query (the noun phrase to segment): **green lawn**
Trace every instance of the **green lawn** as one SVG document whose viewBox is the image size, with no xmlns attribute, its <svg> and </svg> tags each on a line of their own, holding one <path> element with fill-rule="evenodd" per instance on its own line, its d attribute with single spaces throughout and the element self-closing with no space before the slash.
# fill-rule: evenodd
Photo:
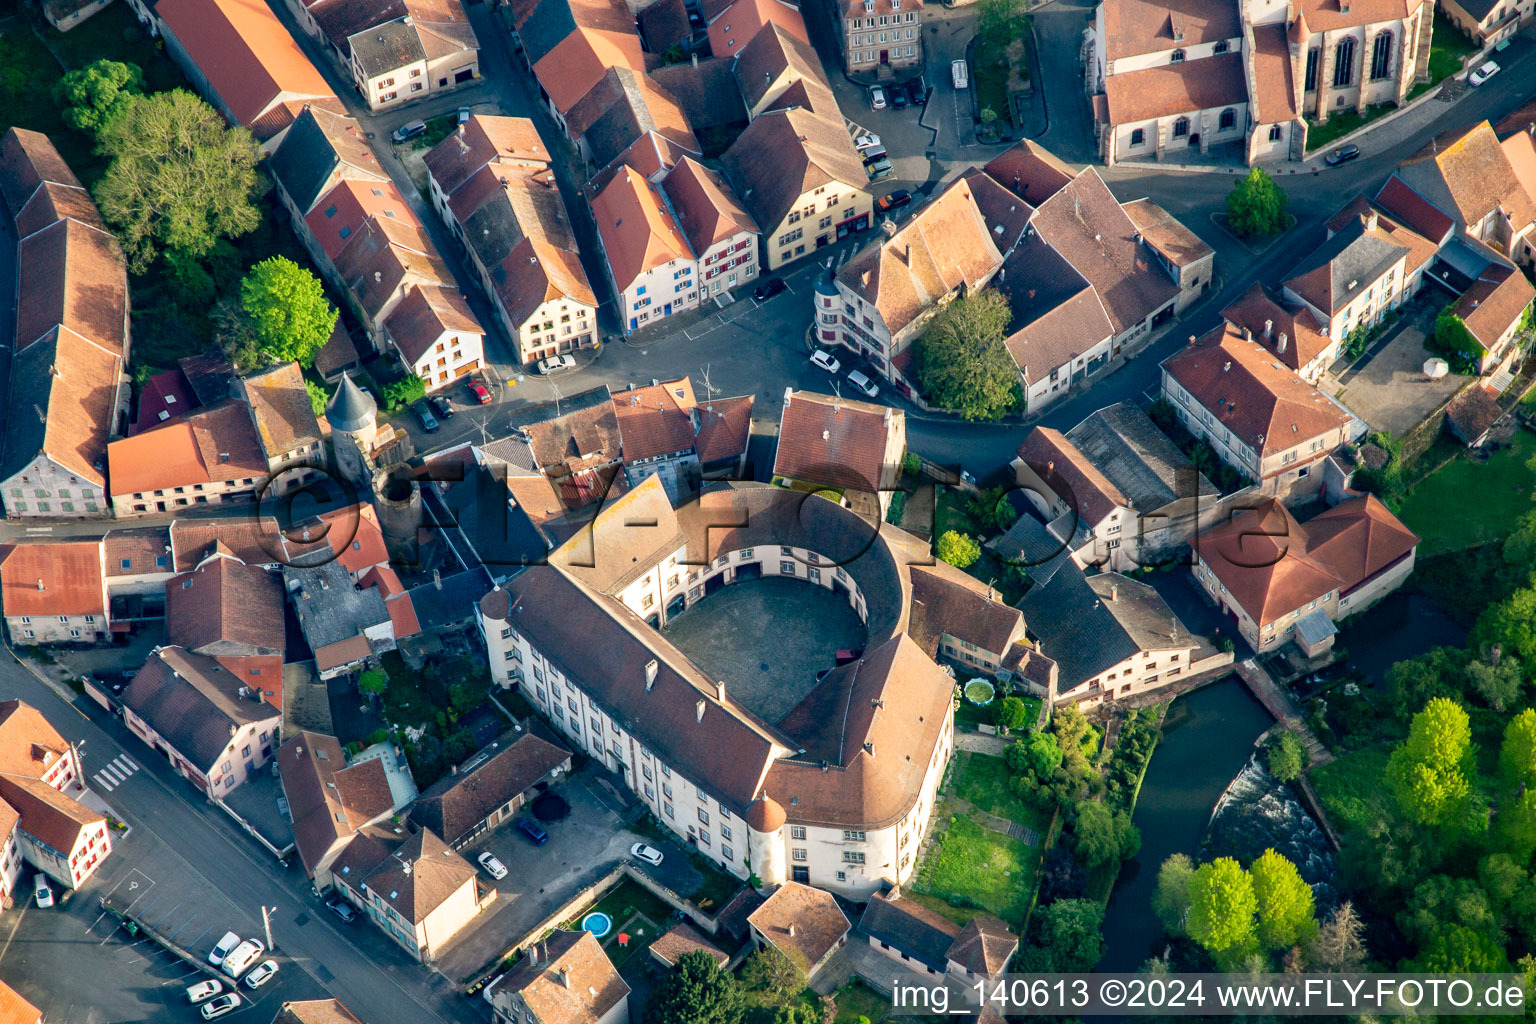
<svg viewBox="0 0 1536 1024">
<path fill-rule="evenodd" d="M 1371 823 L 1382 820 L 1388 813 L 1388 795 L 1382 781 L 1392 747 L 1384 744 L 1347 753 L 1327 764 L 1312 770 L 1308 776 L 1331 821 L 1340 832 L 1362 831 Z"/>
<path fill-rule="evenodd" d="M 954 903 L 972 903 L 1015 925 L 1023 924 L 1031 899 L 1039 851 L 1007 836 L 987 830 L 964 817 L 957 817 L 929 856 L 921 878 L 914 888 Z"/>
<path fill-rule="evenodd" d="M 892 1009 L 890 1001 L 861 981 L 854 979 L 833 994 L 837 1010 L 833 1024 L 855 1024 L 862 1017 L 866 1018 L 873 1024 L 877 1024 L 888 1016 Z"/>
<path fill-rule="evenodd" d="M 1458 550 L 1506 537 L 1519 517 L 1531 509 L 1532 495 L 1536 487 L 1536 472 L 1528 463 L 1536 453 L 1536 436 L 1522 430 L 1515 435 L 1513 447 L 1498 452 L 1483 464 L 1464 457 L 1453 460 L 1413 487 L 1404 498 L 1398 511 L 1399 518 L 1422 539 L 1419 556 Z"/>
<path fill-rule="evenodd" d="M 955 754 L 954 780 L 951 786 L 954 793 L 982 810 L 994 815 L 1012 820 L 1041 832 L 1047 827 L 1048 819 L 1015 795 L 1010 785 L 1012 777 L 1003 758 L 969 751 L 960 751 Z"/>
<path fill-rule="evenodd" d="M 1308 120 L 1308 127 L 1306 147 L 1309 152 L 1322 148 L 1397 108 L 1389 103 L 1367 108 L 1364 116 L 1352 110 L 1331 114 L 1326 123 L 1319 123 Z"/>
<path fill-rule="evenodd" d="M 1438 11 L 1434 19 L 1429 68 L 1431 84 L 1435 84 L 1461 71 L 1463 67 L 1463 58 L 1475 52 L 1476 46 Z"/>
<path fill-rule="evenodd" d="M 563 926 L 571 930 L 580 929 L 581 921 L 589 914 L 598 911 L 608 914 L 613 923 L 613 929 L 601 942 L 616 968 L 648 947 L 671 924 L 672 906 L 630 879 L 624 879 L 595 903 L 575 915 Z M 622 932 L 630 936 L 627 944 L 620 947 L 617 936 Z M 631 920 L 638 913 L 649 919 L 649 923 Z"/>
</svg>

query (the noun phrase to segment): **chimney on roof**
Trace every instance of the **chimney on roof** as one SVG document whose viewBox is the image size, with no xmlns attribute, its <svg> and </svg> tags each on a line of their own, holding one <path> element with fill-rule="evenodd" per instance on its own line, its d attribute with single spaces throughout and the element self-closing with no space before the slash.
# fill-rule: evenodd
<svg viewBox="0 0 1536 1024">
<path fill-rule="evenodd" d="M 706 701 L 701 699 L 696 702 L 696 721 L 701 724 L 706 708 Z"/>
<path fill-rule="evenodd" d="M 1242 330 L 1242 335 L 1244 340 L 1251 341 L 1253 340 L 1253 333 L 1250 327 L 1245 326 Z"/>
<path fill-rule="evenodd" d="M 911 246 L 909 241 L 904 247 L 903 262 L 909 266 L 911 265 Z"/>
<path fill-rule="evenodd" d="M 1188 345 L 1192 346 L 1196 344 L 1197 338 L 1193 333 L 1188 336 Z"/>
<path fill-rule="evenodd" d="M 692 60 L 692 65 L 697 68 L 698 65 L 698 55 L 696 50 L 691 54 Z"/>
<path fill-rule="evenodd" d="M 570 973 L 568 968 L 562 966 L 557 972 L 557 976 L 560 984 L 568 990 L 572 988 L 570 977 Z"/>
<path fill-rule="evenodd" d="M 1264 330 L 1263 335 L 1266 341 L 1271 338 L 1273 329 L 1273 319 L 1266 319 L 1264 325 Z"/>
<path fill-rule="evenodd" d="M 723 680 L 716 680 L 716 699 L 720 702 L 724 702 L 726 698 L 726 687 Z"/>
<path fill-rule="evenodd" d="M 46 588 L 45 587 L 44 582 L 42 578 L 38 578 L 36 582 L 36 587 L 39 592 L 44 592 Z"/>
<path fill-rule="evenodd" d="M 1223 367 L 1223 372 L 1229 372 L 1232 364 L 1230 360 L 1226 360 Z"/>
<path fill-rule="evenodd" d="M 874 745 L 872 741 L 866 741 L 863 746 L 864 751 L 872 757 L 874 754 Z"/>
<path fill-rule="evenodd" d="M 653 658 L 645 665 L 645 685 L 647 692 L 651 691 L 653 687 L 657 677 L 659 665 L 657 660 Z"/>
<path fill-rule="evenodd" d="M 1286 350 L 1288 345 L 1288 336 L 1286 332 L 1281 332 L 1278 337 L 1276 348 L 1277 353 L 1283 354 Z"/>
<path fill-rule="evenodd" d="M 528 953 L 530 965 L 537 966 L 539 959 L 539 951 L 537 943 L 535 943 L 529 947 Z"/>
<path fill-rule="evenodd" d="M 787 930 L 788 936 L 792 938 L 796 936 L 796 927 L 794 923 L 789 923 Z"/>
<path fill-rule="evenodd" d="M 432 574 L 434 587 L 441 592 L 442 586 L 440 572 L 438 569 L 434 569 Z"/>
<path fill-rule="evenodd" d="M 1116 603 L 1118 598 L 1118 584 L 1111 584 L 1109 592 L 1109 601 L 1112 603 Z"/>
</svg>

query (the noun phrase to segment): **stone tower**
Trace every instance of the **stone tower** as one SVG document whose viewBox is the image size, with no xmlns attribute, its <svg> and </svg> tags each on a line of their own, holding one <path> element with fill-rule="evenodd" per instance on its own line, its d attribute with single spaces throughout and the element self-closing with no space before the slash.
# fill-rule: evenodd
<svg viewBox="0 0 1536 1024">
<path fill-rule="evenodd" d="M 423 522 L 423 511 L 420 485 L 408 467 L 402 464 L 388 469 L 375 470 L 372 478 L 373 502 L 392 564 L 410 566 L 419 565 L 418 532 Z"/>
<path fill-rule="evenodd" d="M 326 407 L 325 417 L 332 430 L 332 444 L 335 462 L 340 475 L 361 489 L 369 486 L 370 476 L 365 456 L 375 441 L 377 408 L 375 400 L 356 385 L 345 371 L 335 393 Z"/>
</svg>

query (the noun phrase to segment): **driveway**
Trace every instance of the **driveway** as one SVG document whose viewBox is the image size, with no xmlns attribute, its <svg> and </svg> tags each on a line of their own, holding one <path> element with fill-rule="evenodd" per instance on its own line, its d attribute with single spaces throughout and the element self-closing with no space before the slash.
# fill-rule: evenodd
<svg viewBox="0 0 1536 1024">
<path fill-rule="evenodd" d="M 1319 385 L 1374 429 L 1401 436 L 1411 430 L 1473 378 L 1451 373 L 1433 381 L 1424 375 L 1423 365 L 1432 355 L 1425 346 L 1426 336 L 1432 332 L 1436 314 L 1449 300 L 1447 293 L 1428 281 L 1422 292 L 1405 307 L 1401 317 L 1365 355 L 1339 377 L 1327 373 Z"/>
</svg>

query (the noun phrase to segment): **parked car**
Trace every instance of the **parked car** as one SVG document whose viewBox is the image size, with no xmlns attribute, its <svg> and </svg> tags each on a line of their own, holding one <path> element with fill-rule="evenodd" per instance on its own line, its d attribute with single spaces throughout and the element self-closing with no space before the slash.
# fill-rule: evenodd
<svg viewBox="0 0 1536 1024">
<path fill-rule="evenodd" d="M 881 146 L 875 146 L 861 152 L 861 158 L 866 165 L 883 159 L 887 159 L 889 155 L 885 147 Z"/>
<path fill-rule="evenodd" d="M 222 1016 L 236 1009 L 242 1005 L 242 998 L 237 993 L 228 993 L 204 1004 L 201 1010 L 202 1017 L 206 1020 L 212 1020 Z"/>
<path fill-rule="evenodd" d="M 492 403 L 492 396 L 485 384 L 476 378 L 471 377 L 466 379 L 465 388 L 476 403 L 483 405 Z"/>
<path fill-rule="evenodd" d="M 886 212 L 908 205 L 912 202 L 912 193 L 905 189 L 898 189 L 886 195 L 880 197 L 877 202 L 877 206 L 881 211 Z"/>
<path fill-rule="evenodd" d="M 242 981 L 249 988 L 253 990 L 260 987 L 270 980 L 280 970 L 278 965 L 273 959 L 267 959 L 249 972 Z"/>
<path fill-rule="evenodd" d="M 55 901 L 53 893 L 45 875 L 40 871 L 36 875 L 34 891 L 36 905 L 40 908 L 52 907 Z"/>
<path fill-rule="evenodd" d="M 926 105 L 928 92 L 928 88 L 925 76 L 921 76 L 910 80 L 906 83 L 906 89 L 913 105 L 920 106 Z"/>
<path fill-rule="evenodd" d="M 646 844 L 638 843 L 631 847 L 630 854 L 640 860 L 653 866 L 659 866 L 664 858 L 662 852 Z"/>
<path fill-rule="evenodd" d="M 761 281 L 753 293 L 753 297 L 759 302 L 763 302 L 787 290 L 787 285 L 781 278 L 768 278 Z"/>
<path fill-rule="evenodd" d="M 889 159 L 882 159 L 866 165 L 866 171 L 868 176 L 871 181 L 880 180 L 893 174 L 893 166 Z"/>
<path fill-rule="evenodd" d="M 223 988 L 222 982 L 216 979 L 207 979 L 187 987 L 185 991 L 189 1002 L 195 1005 L 203 1002 L 222 992 Z"/>
<path fill-rule="evenodd" d="M 964 59 L 952 60 L 951 68 L 953 85 L 958 90 L 968 89 L 968 65 Z"/>
<path fill-rule="evenodd" d="M 446 420 L 451 418 L 454 413 L 451 403 L 445 396 L 437 395 L 429 396 L 428 401 L 431 406 L 440 420 Z"/>
<path fill-rule="evenodd" d="M 889 102 L 892 109 L 900 110 L 907 108 L 910 104 L 910 98 L 906 90 L 903 86 L 897 85 L 892 87 L 889 94 Z"/>
<path fill-rule="evenodd" d="M 870 105 L 872 110 L 881 110 L 886 108 L 887 104 L 887 100 L 885 90 L 879 85 L 870 86 L 869 95 Z"/>
<path fill-rule="evenodd" d="M 1330 166 L 1337 166 L 1360 157 L 1360 148 L 1354 144 L 1349 144 L 1338 148 L 1329 153 L 1324 161 Z"/>
<path fill-rule="evenodd" d="M 1485 83 L 1501 70 L 1500 66 L 1492 60 L 1486 62 L 1473 71 L 1469 77 L 1470 83 L 1474 86 L 1480 86 Z"/>
<path fill-rule="evenodd" d="M 508 871 L 504 864 L 489 851 L 485 851 L 478 856 L 477 861 L 480 865 L 493 879 L 500 880 L 507 876 Z"/>
<path fill-rule="evenodd" d="M 542 845 L 548 840 L 548 834 L 543 828 L 531 819 L 522 817 L 517 823 L 517 828 L 535 845 Z"/>
<path fill-rule="evenodd" d="M 881 138 L 878 134 L 870 133 L 858 135 L 854 140 L 855 148 L 862 152 L 868 149 L 882 147 L 882 142 Z"/>
<path fill-rule="evenodd" d="M 568 354 L 559 354 L 539 361 L 537 365 L 540 374 L 549 375 L 574 369 L 576 365 L 574 358 Z"/>
<path fill-rule="evenodd" d="M 425 122 L 418 120 L 403 125 L 392 134 L 392 139 L 397 145 L 426 133 L 427 128 Z"/>
<path fill-rule="evenodd" d="M 237 978 L 265 954 L 266 948 L 260 940 L 250 938 L 237 946 L 225 959 L 222 965 L 223 972 L 231 978 Z"/>
<path fill-rule="evenodd" d="M 350 924 L 355 920 L 357 915 L 354 907 L 347 901 L 338 896 L 333 896 L 325 900 L 325 906 L 344 922 Z"/>
<path fill-rule="evenodd" d="M 840 361 L 829 352 L 817 348 L 809 359 L 816 366 L 832 374 L 838 373 L 840 369 Z"/>
<path fill-rule="evenodd" d="M 413 411 L 423 430 L 429 433 L 436 432 L 440 427 L 427 402 L 422 401 L 413 406 Z"/>
<path fill-rule="evenodd" d="M 207 957 L 208 962 L 214 966 L 220 966 L 228 956 L 241 942 L 240 936 L 231 931 L 225 933 Z"/>
<path fill-rule="evenodd" d="M 879 389 L 867 376 L 860 371 L 854 370 L 847 375 L 847 381 L 872 400 L 879 395 Z"/>
</svg>

